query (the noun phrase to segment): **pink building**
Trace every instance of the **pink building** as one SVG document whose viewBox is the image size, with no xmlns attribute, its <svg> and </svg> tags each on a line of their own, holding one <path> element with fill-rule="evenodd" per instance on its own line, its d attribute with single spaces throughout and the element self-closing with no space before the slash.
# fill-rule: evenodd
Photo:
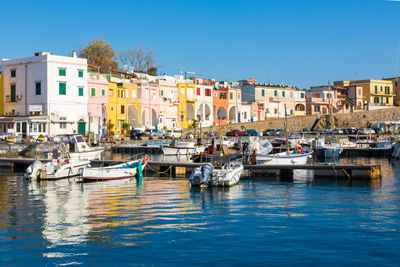
<svg viewBox="0 0 400 267">
<path fill-rule="evenodd" d="M 158 83 L 154 82 L 150 82 L 142 79 L 138 81 L 138 88 L 140 93 L 142 97 L 142 126 L 146 128 L 156 128 L 154 127 L 160 128 L 160 119 L 159 121 L 160 115 L 160 88 Z"/>
<path fill-rule="evenodd" d="M 175 79 L 172 77 L 166 77 L 164 76 L 157 81 L 159 87 L 160 93 L 159 120 L 160 128 L 172 129 L 176 129 L 178 126 L 178 109 L 179 105 L 178 100 L 178 88 Z"/>
<path fill-rule="evenodd" d="M 252 115 L 253 121 L 257 121 L 264 120 L 266 119 L 266 115 L 264 103 L 261 103 L 256 101 L 251 103 L 252 111 Z"/>
<path fill-rule="evenodd" d="M 88 82 L 88 115 L 90 119 L 88 127 L 90 127 L 90 132 L 94 134 L 102 134 L 106 133 L 106 111 L 108 100 L 108 81 L 104 75 L 96 73 L 89 73 Z"/>
</svg>

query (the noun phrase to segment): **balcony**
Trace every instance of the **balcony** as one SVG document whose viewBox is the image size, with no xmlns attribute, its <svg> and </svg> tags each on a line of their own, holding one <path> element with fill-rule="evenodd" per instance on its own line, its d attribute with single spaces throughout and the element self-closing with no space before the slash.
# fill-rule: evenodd
<svg viewBox="0 0 400 267">
<path fill-rule="evenodd" d="M 272 102 L 280 102 L 287 101 L 287 98 L 283 97 L 269 97 L 269 101 Z"/>
<path fill-rule="evenodd" d="M 20 95 L 16 95 L 13 97 L 10 96 L 12 95 L 6 95 L 6 103 L 17 103 L 17 101 L 22 99 L 22 96 Z"/>
</svg>

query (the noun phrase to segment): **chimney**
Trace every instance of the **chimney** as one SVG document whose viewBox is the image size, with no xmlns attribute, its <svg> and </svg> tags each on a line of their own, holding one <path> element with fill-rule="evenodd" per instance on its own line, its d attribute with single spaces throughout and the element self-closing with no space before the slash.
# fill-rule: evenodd
<svg viewBox="0 0 400 267">
<path fill-rule="evenodd" d="M 76 50 L 73 50 L 72 57 L 77 58 Z"/>
</svg>

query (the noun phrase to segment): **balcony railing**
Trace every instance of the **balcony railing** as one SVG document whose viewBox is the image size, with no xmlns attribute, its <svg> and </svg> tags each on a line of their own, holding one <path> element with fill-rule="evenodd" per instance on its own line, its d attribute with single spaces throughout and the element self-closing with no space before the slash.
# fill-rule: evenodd
<svg viewBox="0 0 400 267">
<path fill-rule="evenodd" d="M 11 97 L 10 95 L 6 95 L 6 103 L 16 103 L 17 101 L 17 96 Z"/>
<path fill-rule="evenodd" d="M 280 102 L 285 101 L 288 99 L 284 97 L 269 97 L 269 101 L 272 102 Z"/>
</svg>

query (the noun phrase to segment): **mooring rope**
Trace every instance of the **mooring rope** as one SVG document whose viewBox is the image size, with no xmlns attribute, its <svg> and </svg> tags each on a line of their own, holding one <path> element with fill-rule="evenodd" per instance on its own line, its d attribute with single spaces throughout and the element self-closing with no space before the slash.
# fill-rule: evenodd
<svg viewBox="0 0 400 267">
<path fill-rule="evenodd" d="M 159 174 L 165 174 L 171 169 L 172 165 L 169 166 L 168 169 L 162 172 L 156 170 L 152 168 L 151 168 L 150 164 L 147 164 L 148 167 L 153 171 Z"/>
</svg>

